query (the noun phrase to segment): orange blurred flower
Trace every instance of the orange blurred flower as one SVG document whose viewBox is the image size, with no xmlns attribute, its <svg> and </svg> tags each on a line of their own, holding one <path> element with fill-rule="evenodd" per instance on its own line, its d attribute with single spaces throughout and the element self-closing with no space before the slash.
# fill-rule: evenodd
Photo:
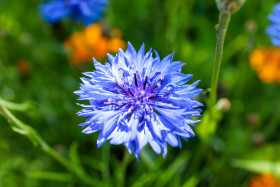
<svg viewBox="0 0 280 187">
<path fill-rule="evenodd" d="M 253 51 L 250 55 L 250 64 L 252 69 L 256 70 L 257 73 L 259 77 L 263 82 L 270 83 L 275 82 L 280 83 L 280 48 L 267 48 L 269 49 L 264 48 L 260 48 Z"/>
<path fill-rule="evenodd" d="M 16 62 L 16 66 L 18 70 L 20 73 L 25 75 L 29 73 L 31 69 L 30 65 L 27 61 L 23 60 L 19 60 Z"/>
<path fill-rule="evenodd" d="M 76 32 L 74 33 L 73 33 L 69 39 L 64 42 L 64 45 L 67 50 L 68 50 L 70 56 L 70 62 L 77 63 L 87 61 L 89 60 L 89 52 L 88 47 L 85 41 L 86 41 L 84 36 L 82 33 Z"/>
<path fill-rule="evenodd" d="M 69 54 L 69 61 L 73 64 L 78 65 L 83 63 L 90 62 L 92 57 L 96 58 L 97 60 L 101 60 L 105 57 L 107 53 L 113 52 L 117 52 L 119 48 L 125 49 L 125 43 L 121 38 L 122 34 L 119 29 L 113 29 L 111 32 L 111 36 L 103 36 L 102 28 L 100 24 L 93 24 L 89 26 L 82 32 L 76 32 L 71 35 L 64 43 L 64 45 Z"/>
<path fill-rule="evenodd" d="M 253 177 L 252 178 L 250 182 L 249 187 L 280 187 L 280 181 L 272 175 L 268 173 L 260 175 L 257 175 Z"/>
</svg>

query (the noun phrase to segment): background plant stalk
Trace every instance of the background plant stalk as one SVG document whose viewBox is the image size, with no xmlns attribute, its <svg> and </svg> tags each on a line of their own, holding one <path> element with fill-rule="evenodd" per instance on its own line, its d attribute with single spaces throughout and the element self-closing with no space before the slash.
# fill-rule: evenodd
<svg viewBox="0 0 280 187">
<path fill-rule="evenodd" d="M 99 181 L 88 176 L 82 168 L 76 165 L 56 152 L 42 139 L 35 129 L 34 129 L 30 126 L 25 124 L 21 121 L 16 118 L 4 105 L 5 101 L 0 98 L 0 114 L 11 124 L 11 128 L 18 133 L 23 135 L 29 138 L 32 143 L 46 153 L 63 166 L 70 172 L 72 173 L 82 182 L 89 185 L 100 185 Z M 16 106 L 21 106 L 19 105 L 13 105 Z"/>
<path fill-rule="evenodd" d="M 224 43 L 227 30 L 228 26 L 230 21 L 231 15 L 230 11 L 222 11 L 220 14 L 219 23 L 217 26 L 217 32 L 216 53 L 215 59 L 213 72 L 212 76 L 211 89 L 209 101 L 208 106 L 209 106 L 210 114 L 210 119 L 212 119 L 216 117 L 214 115 L 215 111 L 215 106 L 217 98 L 217 88 L 219 76 L 220 68 L 222 59 Z"/>
</svg>

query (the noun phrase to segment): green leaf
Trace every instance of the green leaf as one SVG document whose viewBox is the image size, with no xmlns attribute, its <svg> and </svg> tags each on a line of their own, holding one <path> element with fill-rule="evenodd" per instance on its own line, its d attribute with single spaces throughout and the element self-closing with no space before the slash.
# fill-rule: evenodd
<svg viewBox="0 0 280 187">
<path fill-rule="evenodd" d="M 78 146 L 79 146 L 78 142 L 73 142 L 70 147 L 69 153 L 70 159 L 73 163 L 79 166 L 81 166 L 81 165 L 78 154 L 77 149 L 78 151 Z"/>
<path fill-rule="evenodd" d="M 274 143 L 276 144 L 267 144 L 261 147 L 258 147 L 252 150 L 250 150 L 245 154 L 238 158 L 236 159 L 241 160 L 265 160 L 269 161 L 280 162 L 280 156 L 279 158 L 280 152 L 280 144 L 278 143 Z"/>
<path fill-rule="evenodd" d="M 278 177 L 280 177 L 280 162 L 275 162 L 264 160 L 263 161 L 259 160 L 233 160 L 232 163 L 233 166 L 239 168 L 247 170 L 251 172 L 260 173 L 260 174 L 265 173 L 270 173 Z"/>
<path fill-rule="evenodd" d="M 13 131 L 22 135 L 26 135 L 29 133 L 25 130 L 21 129 L 14 126 L 11 126 L 11 127 Z"/>
</svg>

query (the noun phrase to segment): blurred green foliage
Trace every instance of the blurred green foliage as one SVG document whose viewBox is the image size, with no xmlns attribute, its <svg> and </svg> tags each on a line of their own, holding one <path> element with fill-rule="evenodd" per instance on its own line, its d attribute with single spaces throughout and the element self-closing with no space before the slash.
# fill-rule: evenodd
<svg viewBox="0 0 280 187">
<path fill-rule="evenodd" d="M 265 34 L 264 30 L 269 23 L 267 17 L 276 1 L 248 0 L 239 12 L 233 15 L 226 38 L 218 92 L 218 96 L 228 98 L 231 104 L 230 110 L 219 114 L 220 121 L 213 136 L 208 136 L 213 130 L 207 122 L 207 112 L 203 116 L 204 121 L 197 124 L 198 129 L 193 128 L 197 136 L 184 143 L 182 149 L 170 147 L 166 159 L 156 155 L 148 145 L 141 153 L 139 162 L 132 156 L 128 155 L 124 146 L 111 146 L 107 143 L 98 150 L 96 146 L 97 134 L 83 135 L 78 124 L 85 120 L 75 115 L 81 108 L 75 104 L 77 98 L 73 93 L 79 86 L 81 72 L 93 70 L 93 63 L 77 68 L 68 63 L 67 54 L 62 45 L 65 38 L 75 31 L 84 29 L 82 24 L 67 19 L 53 25 L 46 23 L 40 16 L 37 0 L 11 1 L 0 0 L 0 94 L 3 99 L 17 103 L 29 102 L 18 111 L 12 111 L 20 119 L 34 128 L 49 145 L 59 154 L 84 167 L 88 175 L 103 182 L 101 186 L 182 186 L 186 187 L 197 186 L 247 186 L 253 173 L 271 172 L 279 177 L 280 154 L 279 150 L 280 110 L 280 92 L 279 85 L 261 83 L 254 72 L 249 66 L 248 55 L 252 49 L 261 46 L 270 46 L 269 38 Z M 214 0 L 110 0 L 102 21 L 122 30 L 124 41 L 130 41 L 137 49 L 144 41 L 147 48 L 156 49 L 162 57 L 174 51 L 176 59 L 187 63 L 183 68 L 184 73 L 194 74 L 193 80 L 202 79 L 200 87 L 206 90 L 199 97 L 203 104 L 207 100 L 215 53 L 216 27 L 219 14 Z M 50 157 L 34 147 L 25 137 L 13 132 L 4 118 L 0 117 L 0 186 L 10 187 L 23 186 L 87 186 L 74 178 L 72 174 Z M 31 70 L 26 74 L 21 74 L 16 65 L 19 60 L 28 61 Z"/>
</svg>

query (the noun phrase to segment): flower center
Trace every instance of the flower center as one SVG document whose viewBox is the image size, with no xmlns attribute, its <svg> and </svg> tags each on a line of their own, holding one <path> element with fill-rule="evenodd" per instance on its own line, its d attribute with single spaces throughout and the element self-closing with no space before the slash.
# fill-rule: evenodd
<svg viewBox="0 0 280 187">
<path fill-rule="evenodd" d="M 108 109 L 120 109 L 127 110 L 131 107 L 135 109 L 140 108 L 140 110 L 147 110 L 147 108 L 149 112 L 153 112 L 151 106 L 155 104 L 155 102 L 159 100 L 163 97 L 169 96 L 169 92 L 164 94 L 160 94 L 160 89 L 159 89 L 162 85 L 165 77 L 157 78 L 160 73 L 156 73 L 151 77 L 146 76 L 145 78 L 140 78 L 139 73 L 135 73 L 131 76 L 121 78 L 123 79 L 121 84 L 116 78 L 116 83 L 118 87 L 119 97 L 115 98 L 111 98 L 103 102 L 104 106 L 108 106 Z"/>
</svg>

